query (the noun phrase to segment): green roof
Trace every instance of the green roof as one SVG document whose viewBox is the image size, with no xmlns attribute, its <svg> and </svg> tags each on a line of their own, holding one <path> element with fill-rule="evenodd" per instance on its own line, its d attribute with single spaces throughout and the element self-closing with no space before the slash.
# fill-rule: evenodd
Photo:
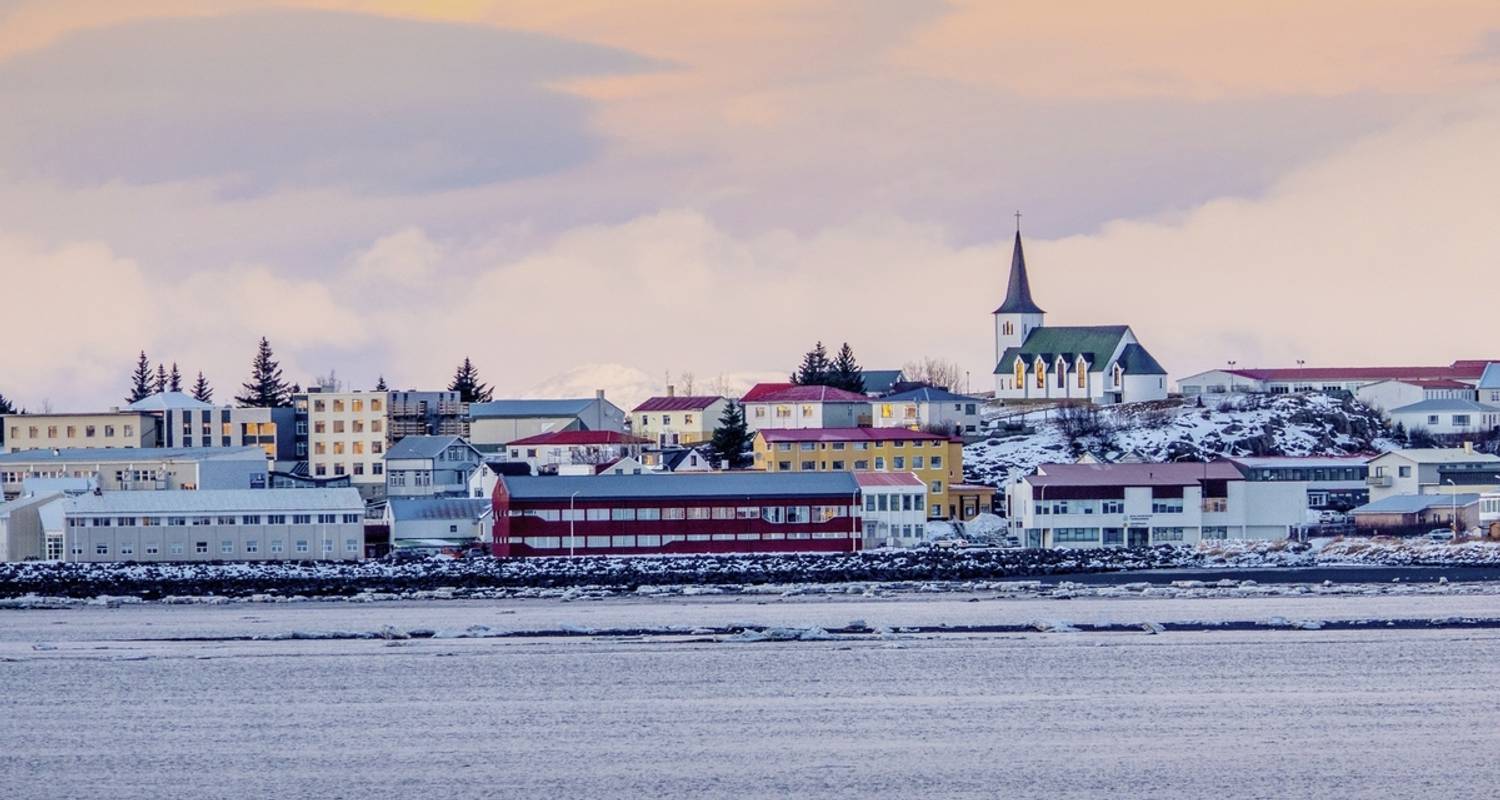
<svg viewBox="0 0 1500 800">
<path fill-rule="evenodd" d="M 1020 357 L 1029 365 L 1039 357 L 1051 365 L 1060 356 L 1071 365 L 1081 355 L 1090 365 L 1091 371 L 1102 371 L 1110 366 L 1103 361 L 1112 356 L 1129 329 L 1126 325 L 1102 326 L 1045 326 L 1033 329 L 1021 347 L 1012 347 L 1005 350 L 995 368 L 994 375 L 1013 372 L 1015 360 Z M 1118 362 L 1127 374 L 1167 374 L 1165 369 L 1139 343 L 1129 343 L 1122 349 Z"/>
<path fill-rule="evenodd" d="M 1124 348 L 1118 360 L 1126 374 L 1141 375 L 1153 374 L 1166 375 L 1167 371 L 1144 347 L 1137 343 L 1130 343 Z"/>
</svg>

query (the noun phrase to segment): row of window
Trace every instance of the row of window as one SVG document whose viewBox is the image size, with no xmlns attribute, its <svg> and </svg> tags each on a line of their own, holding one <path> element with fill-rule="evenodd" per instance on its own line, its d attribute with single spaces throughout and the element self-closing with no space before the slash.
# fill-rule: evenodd
<svg viewBox="0 0 1500 800">
<path fill-rule="evenodd" d="M 353 399 L 347 402 L 342 399 L 335 399 L 331 401 L 319 398 L 311 401 L 313 412 L 321 413 L 326 411 L 331 407 L 332 413 L 344 413 L 346 409 L 355 413 L 360 413 L 364 412 L 367 400 L 362 398 Z M 368 398 L 368 404 L 370 412 L 382 412 L 384 405 L 381 399 L 377 397 Z"/>
<path fill-rule="evenodd" d="M 222 555 L 238 555 L 234 540 L 222 540 L 219 544 L 218 553 Z M 308 539 L 298 539 L 293 542 L 293 552 L 306 553 L 312 551 Z M 201 555 L 210 553 L 210 542 L 202 540 L 194 542 L 192 553 Z M 258 540 L 246 539 L 243 548 L 243 554 L 258 554 L 260 550 Z M 281 553 L 286 551 L 286 543 L 278 539 L 269 540 L 268 553 Z M 160 555 L 160 543 L 149 542 L 142 545 L 142 555 Z M 117 555 L 132 556 L 136 554 L 134 543 L 119 543 Z M 360 541 L 354 538 L 346 538 L 345 551 L 349 553 L 360 553 Z M 95 543 L 94 556 L 107 556 L 111 554 L 111 546 L 107 543 Z M 336 541 L 324 538 L 321 549 L 326 556 L 336 553 Z M 168 545 L 169 555 L 183 555 L 186 549 L 183 542 L 173 542 Z M 82 556 L 86 551 L 81 543 L 74 543 L 72 553 L 76 556 Z"/>
<path fill-rule="evenodd" d="M 1361 466 L 1351 467 L 1308 468 L 1258 468 L 1250 471 L 1250 479 L 1258 481 L 1355 481 L 1362 480 L 1367 476 L 1368 468 Z"/>
<path fill-rule="evenodd" d="M 864 506 L 866 511 L 923 511 L 925 507 L 925 495 L 920 493 L 904 494 L 871 493 L 864 495 Z"/>
<path fill-rule="evenodd" d="M 97 430 L 102 427 L 104 438 L 112 438 L 116 436 L 117 428 L 112 423 L 100 426 L 92 425 L 82 425 L 83 438 L 96 438 Z M 74 425 L 61 426 L 51 425 L 45 427 L 47 439 L 59 439 L 59 430 L 65 431 L 66 438 L 78 438 L 78 431 L 80 426 Z M 124 424 L 119 427 L 120 434 L 127 438 L 135 436 L 135 426 L 130 424 Z M 40 437 L 41 426 L 27 426 L 27 436 L 33 440 Z M 9 431 L 9 435 L 13 441 L 21 439 L 20 426 L 12 425 Z"/>
<path fill-rule="evenodd" d="M 333 524 L 361 524 L 362 518 L 361 514 L 267 514 L 196 516 L 118 516 L 69 516 L 68 527 L 173 527 L 255 525 L 287 525 L 289 518 L 292 525 Z"/>
<path fill-rule="evenodd" d="M 331 448 L 327 442 L 318 441 L 313 443 L 313 451 L 315 455 L 327 455 L 331 449 L 332 455 L 343 455 L 347 451 L 354 455 L 364 455 L 366 451 L 366 441 L 355 441 L 347 443 L 340 441 L 331 442 Z M 384 453 L 384 442 L 380 440 L 371 440 L 368 444 L 368 449 L 370 454 L 378 455 Z"/>
<path fill-rule="evenodd" d="M 526 545 L 538 549 L 595 548 L 623 548 L 658 547 L 677 542 L 704 542 L 814 540 L 837 540 L 857 538 L 858 534 L 847 532 L 830 532 L 794 533 L 725 533 L 703 534 L 579 536 L 510 537 L 509 543 Z"/>
<path fill-rule="evenodd" d="M 926 446 L 934 449 L 943 447 L 947 444 L 946 440 L 938 438 L 920 440 L 911 440 L 900 439 L 892 441 L 818 442 L 804 442 L 796 443 L 800 451 L 827 450 L 841 451 L 847 448 L 858 451 L 864 451 L 876 447 L 883 447 L 889 445 L 896 449 L 905 448 L 909 440 L 910 446 L 914 449 Z M 783 452 L 789 452 L 793 450 L 793 442 L 778 442 L 776 449 Z"/>
<path fill-rule="evenodd" d="M 905 456 L 891 457 L 889 462 L 891 470 L 896 471 L 931 469 L 943 469 L 943 460 L 941 456 L 933 456 L 929 459 L 919 456 L 912 456 L 909 461 Z M 777 461 L 777 469 L 781 471 L 791 471 L 793 463 L 797 463 L 802 471 L 824 470 L 845 471 L 850 462 L 840 459 L 828 461 L 803 460 L 796 462 L 785 460 Z M 854 471 L 871 471 L 871 459 L 857 459 L 852 462 Z M 887 471 L 887 458 L 877 456 L 873 461 L 873 471 Z"/>
<path fill-rule="evenodd" d="M 866 526 L 865 531 L 867 538 L 871 537 L 878 538 L 885 535 L 885 531 L 890 531 L 890 536 L 902 540 L 922 540 L 925 535 L 925 525 L 920 523 L 916 524 L 907 524 L 897 525 L 885 523 L 874 523 L 874 531 L 870 526 Z"/>
<path fill-rule="evenodd" d="M 836 518 L 850 516 L 850 507 L 841 505 L 820 505 L 816 506 L 772 506 L 640 508 L 536 509 L 509 511 L 510 517 L 531 517 L 550 522 L 565 521 L 610 521 L 615 522 L 677 520 L 737 520 L 758 519 L 774 523 L 823 523 Z"/>
<path fill-rule="evenodd" d="M 366 474 L 366 464 L 362 462 L 354 462 L 351 467 L 347 466 L 342 462 L 336 462 L 331 466 L 331 471 L 334 476 L 343 476 L 347 474 L 361 476 Z M 327 476 L 330 472 L 330 465 L 323 463 L 313 464 L 314 475 L 319 476 Z M 384 475 L 384 469 L 383 462 L 371 462 L 367 471 L 372 475 Z"/>
<path fill-rule="evenodd" d="M 357 419 L 348 422 L 346 432 L 346 420 L 331 420 L 331 429 L 333 433 L 338 434 L 347 432 L 354 433 L 364 433 L 366 429 L 366 424 L 364 420 Z M 316 420 L 313 423 L 313 433 L 318 434 L 326 434 L 330 428 L 328 421 Z M 384 429 L 383 420 L 375 419 L 369 421 L 369 431 L 373 433 L 381 433 Z"/>
<path fill-rule="evenodd" d="M 685 413 L 682 417 L 682 424 L 688 426 L 696 425 L 696 415 L 691 413 Z M 660 421 L 660 425 L 664 427 L 670 427 L 673 423 L 671 414 L 663 414 Z M 650 425 L 650 415 L 642 414 L 639 417 L 641 426 L 644 428 Z"/>
<path fill-rule="evenodd" d="M 1125 545 L 1125 530 L 1121 528 L 1070 527 L 1052 529 L 1052 540 L 1057 543 L 1095 543 L 1105 545 Z M 1150 543 L 1175 542 L 1183 541 L 1185 529 L 1181 527 L 1155 527 L 1150 530 Z M 1222 534 L 1212 538 L 1227 538 L 1227 528 L 1204 528 L 1206 539 L 1208 530 L 1214 530 Z"/>
<path fill-rule="evenodd" d="M 1047 388 L 1048 367 L 1041 358 L 1037 358 L 1033 369 L 1035 376 L 1035 387 L 1039 389 Z M 1077 359 L 1075 370 L 1077 389 L 1087 389 L 1088 363 L 1081 357 Z M 1066 383 L 1067 363 L 1059 357 L 1052 370 L 1055 375 L 1055 386 L 1062 389 Z M 1020 358 L 1016 358 L 1014 365 L 1014 388 L 1020 388 L 1025 385 L 1026 363 Z M 1122 385 L 1124 370 L 1116 363 L 1111 370 L 1112 387 L 1118 388 Z"/>
<path fill-rule="evenodd" d="M 1074 500 L 1045 500 L 1036 504 L 1035 513 L 1039 515 L 1080 514 L 1124 514 L 1124 500 Z"/>
</svg>

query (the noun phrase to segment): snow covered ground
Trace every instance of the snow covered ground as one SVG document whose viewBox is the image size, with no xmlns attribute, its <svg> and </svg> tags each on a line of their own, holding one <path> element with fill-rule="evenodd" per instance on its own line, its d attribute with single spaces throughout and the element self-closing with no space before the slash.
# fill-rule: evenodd
<svg viewBox="0 0 1500 800">
<path fill-rule="evenodd" d="M 1500 763 L 1485 757 L 1500 720 L 1500 689 L 1492 678 L 1500 637 L 1487 629 L 1318 629 L 1277 624 L 1277 620 L 1500 618 L 1492 595 L 1051 598 L 1001 599 L 975 594 L 900 598 L 756 597 L 620 598 L 592 603 L 535 600 L 102 607 L 0 611 L 0 764 L 7 798 L 452 797 L 1184 797 L 1479 797 L 1500 779 Z M 276 636 L 298 630 L 518 629 L 583 631 L 642 625 L 685 630 L 681 635 L 309 640 Z M 1096 621 L 1261 620 L 1251 630 L 1089 632 Z M 840 629 L 852 622 L 887 633 L 741 640 L 691 630 L 740 624 L 791 630 Z M 904 634 L 903 627 L 969 626 L 1042 620 L 1045 632 Z"/>
</svg>

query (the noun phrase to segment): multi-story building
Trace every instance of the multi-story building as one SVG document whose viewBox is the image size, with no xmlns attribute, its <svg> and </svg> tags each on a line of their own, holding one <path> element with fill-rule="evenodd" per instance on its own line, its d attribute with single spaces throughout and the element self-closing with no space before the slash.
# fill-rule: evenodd
<svg viewBox="0 0 1500 800">
<path fill-rule="evenodd" d="M 1182 378 L 1178 383 L 1183 396 L 1235 392 L 1251 392 L 1277 394 L 1323 392 L 1344 392 L 1355 394 L 1370 385 L 1386 381 L 1460 383 L 1471 386 L 1478 383 L 1491 360 L 1459 360 L 1445 366 L 1343 367 L 1314 367 L 1227 369 L 1215 369 Z"/>
<path fill-rule="evenodd" d="M 0 454 L 0 488 L 8 499 L 21 493 L 23 481 L 29 478 L 96 478 L 100 489 L 107 492 L 124 491 L 238 489 L 263 489 L 267 487 L 268 462 L 263 451 L 257 447 L 235 448 L 170 448 L 39 450 Z"/>
<path fill-rule="evenodd" d="M 873 427 L 901 427 L 916 430 L 942 431 L 957 436 L 978 436 L 980 423 L 980 402 L 974 398 L 931 387 L 922 387 L 872 400 Z"/>
<path fill-rule="evenodd" d="M 238 447 L 253 446 L 262 449 L 270 460 L 289 460 L 295 458 L 296 446 L 295 411 L 291 408 L 274 408 L 217 406 L 201 403 L 196 407 L 174 407 L 166 410 L 165 443 L 167 447 L 191 448 Z"/>
<path fill-rule="evenodd" d="M 755 466 L 769 473 L 805 472 L 887 472 L 916 474 L 928 488 L 926 506 L 928 519 L 958 517 L 960 512 L 951 494 L 953 485 L 962 483 L 963 444 L 961 440 L 942 435 L 902 428 L 825 428 L 819 429 L 759 430 L 754 441 Z"/>
<path fill-rule="evenodd" d="M 500 477 L 494 488 L 494 554 L 498 556 L 732 552 L 852 552 L 861 547 L 860 488 L 850 473 L 804 475 L 739 472 L 686 475 L 613 475 L 601 477 Z"/>
<path fill-rule="evenodd" d="M 648 440 L 613 431 L 570 430 L 536 435 L 511 442 L 506 448 L 506 461 L 526 463 L 535 471 L 549 472 L 566 465 L 603 465 L 626 457 L 639 458 Z"/>
<path fill-rule="evenodd" d="M 305 560 L 361 560 L 364 552 L 364 504 L 357 490 L 345 489 L 150 491 L 123 491 L 84 495 L 67 501 L 63 508 L 66 524 L 65 560 L 88 562 L 112 561 Z"/>
<path fill-rule="evenodd" d="M 839 428 L 871 425 L 871 400 L 864 395 L 826 386 L 783 383 L 761 383 L 754 387 L 742 397 L 747 426 L 752 430 L 766 430 L 820 428 Z"/>
<path fill-rule="evenodd" d="M 542 434 L 566 431 L 611 431 L 623 434 L 626 428 L 626 413 L 606 399 L 601 389 L 593 398 L 569 399 L 506 399 L 470 404 L 470 443 L 485 453 L 503 452 L 503 447 L 517 440 Z"/>
<path fill-rule="evenodd" d="M 10 452 L 37 450 L 91 448 L 105 449 L 122 448 L 152 448 L 160 445 L 158 418 L 150 413 L 126 410 L 114 410 L 100 413 L 13 414 L 0 416 L 0 424 L 5 430 L 5 448 Z"/>
<path fill-rule="evenodd" d="M 458 436 L 409 435 L 389 448 L 385 460 L 386 494 L 388 498 L 405 497 L 464 497 L 468 495 L 470 478 L 483 462 L 481 453 Z"/>
<path fill-rule="evenodd" d="M 1346 511 L 1369 502 L 1369 488 L 1367 484 L 1369 455 L 1350 456 L 1272 457 L 1236 457 L 1230 460 L 1239 468 L 1247 480 L 1254 482 L 1293 482 L 1305 487 L 1309 509 Z"/>
<path fill-rule="evenodd" d="M 1053 548 L 1138 547 L 1160 544 L 1193 544 L 1203 540 L 1230 539 L 1278 540 L 1287 538 L 1306 522 L 1307 492 L 1295 482 L 1251 482 L 1229 461 L 1203 463 L 1131 464 L 1043 464 L 1033 474 L 1006 488 L 1011 534 L 1025 546 Z"/>
<path fill-rule="evenodd" d="M 927 485 L 921 478 L 911 473 L 856 472 L 855 478 L 860 488 L 863 502 L 861 513 L 864 545 L 866 549 L 885 547 L 913 547 L 925 542 Z"/>
<path fill-rule="evenodd" d="M 658 447 L 689 446 L 710 441 L 729 400 L 720 396 L 675 396 L 669 388 L 669 395 L 649 398 L 631 411 L 631 431 L 635 436 L 652 441 Z"/>
<path fill-rule="evenodd" d="M 1356 399 L 1377 410 L 1387 411 L 1427 400 L 1477 400 L 1477 388 L 1471 383 L 1449 379 L 1388 379 L 1364 385 L 1353 392 Z"/>
<path fill-rule="evenodd" d="M 469 434 L 469 406 L 456 391 L 421 391 L 408 390 L 388 392 L 388 426 L 389 442 L 393 445 L 408 436 L 454 436 L 467 438 Z"/>
<path fill-rule="evenodd" d="M 1475 452 L 1470 446 L 1459 448 L 1413 448 L 1390 451 L 1369 460 L 1367 481 L 1370 501 L 1375 502 L 1390 496 L 1444 493 L 1459 491 L 1478 492 L 1489 491 L 1500 485 L 1500 456 Z"/>
<path fill-rule="evenodd" d="M 388 397 L 386 392 L 326 392 L 311 390 L 293 398 L 298 435 L 306 437 L 306 457 L 313 478 L 349 476 L 352 486 L 367 498 L 382 497 L 385 489 L 384 460 L 387 445 L 387 409 Z"/>
</svg>

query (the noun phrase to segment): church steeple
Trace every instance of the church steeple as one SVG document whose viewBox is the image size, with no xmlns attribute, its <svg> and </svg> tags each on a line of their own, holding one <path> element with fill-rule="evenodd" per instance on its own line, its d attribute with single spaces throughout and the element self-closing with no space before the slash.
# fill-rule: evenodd
<svg viewBox="0 0 1500 800">
<path fill-rule="evenodd" d="M 1005 300 L 993 313 L 998 314 L 1045 314 L 1032 299 L 1026 267 L 1020 231 L 1018 226 L 1014 241 L 1013 254 Z"/>
</svg>

